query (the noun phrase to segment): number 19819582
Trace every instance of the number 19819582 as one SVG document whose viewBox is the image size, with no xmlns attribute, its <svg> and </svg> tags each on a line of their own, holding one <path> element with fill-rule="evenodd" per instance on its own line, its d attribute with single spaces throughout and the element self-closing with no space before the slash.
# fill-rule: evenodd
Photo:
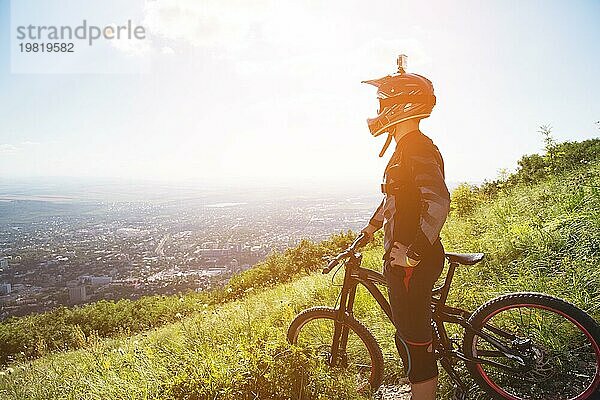
<svg viewBox="0 0 600 400">
<path fill-rule="evenodd" d="M 19 47 L 21 52 L 25 52 L 30 53 L 30 52 L 37 53 L 74 53 L 74 43 L 37 43 L 19 43 Z"/>
</svg>

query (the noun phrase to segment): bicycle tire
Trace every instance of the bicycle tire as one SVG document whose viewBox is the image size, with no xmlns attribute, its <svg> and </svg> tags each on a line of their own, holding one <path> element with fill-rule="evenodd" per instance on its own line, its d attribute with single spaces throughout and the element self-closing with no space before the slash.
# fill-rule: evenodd
<svg viewBox="0 0 600 400">
<path fill-rule="evenodd" d="M 489 371 L 494 371 L 495 366 L 486 365 L 487 372 L 480 363 L 466 362 L 466 367 L 478 386 L 494 399 L 525 400 L 541 399 L 550 400 L 591 400 L 600 398 L 600 327 L 592 317 L 574 305 L 558 298 L 543 294 L 526 292 L 502 295 L 480 306 L 469 318 L 469 322 L 474 329 L 483 332 L 484 326 L 496 327 L 508 332 L 508 326 L 512 324 L 511 332 L 520 332 L 524 329 L 519 326 L 524 324 L 522 309 L 529 309 L 529 315 L 525 317 L 529 324 L 527 338 L 530 342 L 522 341 L 520 335 L 517 343 L 513 340 L 512 345 L 529 347 L 529 353 L 524 349 L 522 354 L 529 354 L 531 360 L 536 360 L 541 372 L 537 372 L 538 365 L 526 367 L 532 369 L 520 375 L 514 374 L 510 376 L 500 368 L 496 369 L 498 377 L 491 377 Z M 571 387 L 567 386 L 569 391 L 576 391 L 574 395 L 567 392 L 567 389 L 559 390 L 562 382 L 551 376 L 556 369 L 565 369 L 564 364 L 572 366 L 579 363 L 586 371 L 592 381 L 581 389 L 575 388 L 576 382 L 571 381 Z M 477 357 L 479 337 L 475 332 L 467 330 L 464 337 L 463 350 L 466 357 Z M 561 329 L 549 330 L 554 336 L 547 335 L 543 313 L 540 321 L 539 313 L 548 312 L 553 319 L 560 323 Z M 589 340 L 589 352 L 581 358 L 575 358 L 576 363 L 559 363 L 563 360 L 553 361 L 563 354 L 568 353 L 564 357 L 577 357 L 579 350 L 588 347 Z M 577 347 L 573 350 L 564 351 L 560 345 L 573 343 L 576 338 L 578 346 L 583 340 L 585 345 Z M 530 331 L 532 323 L 540 328 L 535 342 L 531 338 L 537 336 Z M 570 325 L 576 336 L 562 335 Z M 481 356 L 485 358 L 486 351 L 485 347 L 486 339 L 482 339 Z M 503 380 L 502 374 L 505 374 L 506 387 L 501 387 L 499 382 Z M 532 394 L 534 390 L 551 392 L 543 394 Z M 516 320 L 515 309 L 519 311 L 520 323 Z M 544 346 L 544 337 L 549 342 L 559 342 Z M 509 312 L 513 313 L 512 319 L 508 319 Z M 564 374 L 567 383 L 569 375 Z M 497 353 L 492 347 L 491 353 Z M 522 389 L 514 388 L 522 385 Z M 491 332 L 486 328 L 485 333 Z M 536 382 L 536 377 L 541 380 Z"/>
<path fill-rule="evenodd" d="M 359 382 L 357 385 L 357 391 L 362 391 L 368 389 L 374 391 L 380 386 L 383 380 L 384 362 L 382 351 L 377 341 L 367 327 L 357 320 L 347 314 L 342 324 L 350 329 L 362 342 L 367 350 L 370 363 L 370 371 L 368 379 L 368 388 Z M 303 338 L 299 344 L 299 339 L 304 328 L 311 322 L 319 320 L 327 320 L 329 325 L 333 328 L 334 322 L 337 318 L 338 311 L 332 308 L 326 307 L 314 307 L 305 310 L 298 314 L 289 326 L 287 336 L 288 340 L 290 344 L 308 347 Z M 320 347 L 327 346 L 331 347 L 332 343 L 322 343 Z M 315 343 L 310 346 L 319 347 L 317 343 Z M 312 340 L 309 336 L 308 340 Z"/>
</svg>

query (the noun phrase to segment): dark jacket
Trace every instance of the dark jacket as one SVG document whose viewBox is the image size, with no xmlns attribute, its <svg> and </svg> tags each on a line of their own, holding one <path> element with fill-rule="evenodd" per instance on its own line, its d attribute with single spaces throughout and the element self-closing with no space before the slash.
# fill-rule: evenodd
<svg viewBox="0 0 600 400">
<path fill-rule="evenodd" d="M 384 199 L 371 219 L 370 223 L 378 228 L 383 225 L 385 236 L 384 244 L 386 258 L 394 243 L 399 242 L 406 246 L 417 255 L 421 255 L 428 251 L 439 238 L 440 232 L 449 212 L 450 196 L 444 180 L 444 165 L 442 157 L 438 149 L 429 138 L 419 131 L 414 131 L 405 135 L 400 141 L 385 170 L 382 191 L 385 195 Z"/>
</svg>

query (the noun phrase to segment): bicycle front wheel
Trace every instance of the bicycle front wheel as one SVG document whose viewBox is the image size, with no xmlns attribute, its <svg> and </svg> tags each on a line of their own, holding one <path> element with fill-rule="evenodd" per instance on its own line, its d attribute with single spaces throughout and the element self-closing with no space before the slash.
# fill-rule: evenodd
<svg viewBox="0 0 600 400">
<path fill-rule="evenodd" d="M 354 377 L 357 391 L 362 392 L 370 390 L 375 390 L 382 384 L 384 365 L 382 351 L 376 340 L 367 328 L 357 320 L 347 315 L 341 323 L 336 322 L 338 310 L 325 307 L 315 307 L 303 311 L 293 320 L 288 330 L 288 341 L 292 344 L 300 347 L 323 359 L 328 366 L 341 369 Z"/>
<path fill-rule="evenodd" d="M 469 321 L 474 330 L 465 332 L 464 352 L 467 357 L 482 360 L 478 362 L 467 362 L 467 368 L 479 386 L 495 399 L 526 400 L 542 399 L 549 400 L 573 400 L 598 399 L 600 382 L 600 327 L 589 315 L 575 306 L 560 299 L 539 293 L 515 293 L 498 297 L 486 303 L 473 313 Z"/>
</svg>

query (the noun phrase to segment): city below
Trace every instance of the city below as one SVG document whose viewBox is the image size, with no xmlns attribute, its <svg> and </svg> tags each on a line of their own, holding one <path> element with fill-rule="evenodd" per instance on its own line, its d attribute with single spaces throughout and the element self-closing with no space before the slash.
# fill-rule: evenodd
<svg viewBox="0 0 600 400">
<path fill-rule="evenodd" d="M 304 239 L 320 241 L 337 232 L 361 229 L 379 202 L 378 194 L 371 192 L 369 196 L 343 195 L 332 193 L 310 196 L 294 193 L 288 190 L 219 192 L 215 191 L 194 196 L 187 191 L 165 199 L 165 195 L 145 196 L 151 200 L 134 200 L 129 196 L 118 196 L 108 200 L 93 199 L 89 197 L 51 194 L 33 194 L 25 190 L 8 192 L 7 187 L 0 186 L 0 319 L 47 311 L 62 305 L 68 306 L 101 300 L 135 299 L 141 296 L 207 290 L 223 285 L 232 276 L 263 260 L 270 253 L 294 246 Z"/>
</svg>

